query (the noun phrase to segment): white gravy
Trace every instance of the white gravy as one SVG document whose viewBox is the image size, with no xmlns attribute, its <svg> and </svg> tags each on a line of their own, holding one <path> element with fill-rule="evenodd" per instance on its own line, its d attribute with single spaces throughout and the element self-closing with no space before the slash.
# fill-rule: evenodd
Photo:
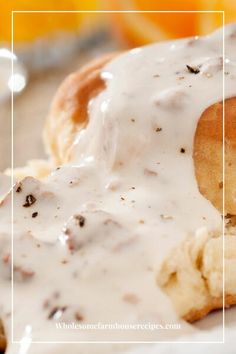
<svg viewBox="0 0 236 354">
<path fill-rule="evenodd" d="M 22 344 L 9 345 L 7 353 L 78 353 L 77 345 L 59 344 L 29 344 L 33 341 L 132 341 L 142 341 L 175 340 L 184 334 L 194 331 L 193 327 L 179 319 L 168 298 L 156 284 L 156 271 L 171 249 L 187 237 L 194 236 L 197 230 L 204 227 L 209 231 L 222 229 L 221 215 L 199 192 L 195 176 L 192 156 L 194 135 L 199 117 L 206 108 L 223 98 L 223 86 L 222 29 L 209 36 L 192 38 L 149 45 L 122 54 L 105 66 L 101 74 L 107 84 L 107 88 L 89 103 L 89 125 L 78 134 L 74 144 L 71 163 L 56 170 L 45 180 L 41 181 L 28 177 L 14 187 L 14 298 L 14 310 L 13 317 L 14 339 Z M 0 315 L 10 341 L 11 302 L 10 297 L 11 199 L 9 195 L 4 201 L 0 209 L 1 224 L 0 229 Z M 57 321 L 80 324 L 114 323 L 125 324 L 154 323 L 181 323 L 181 330 L 92 330 L 56 329 Z M 225 98 L 236 96 L 236 25 L 225 26 L 225 48 L 226 52 L 225 71 Z M 123 345 L 110 345 L 103 346 L 81 346 L 80 353 L 109 353 L 121 350 Z M 199 73 L 193 73 L 185 65 L 198 69 Z"/>
</svg>

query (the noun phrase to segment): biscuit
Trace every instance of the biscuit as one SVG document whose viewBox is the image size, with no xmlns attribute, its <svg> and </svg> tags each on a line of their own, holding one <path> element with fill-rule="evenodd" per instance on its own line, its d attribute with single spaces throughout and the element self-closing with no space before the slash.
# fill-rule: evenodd
<svg viewBox="0 0 236 354">
<path fill-rule="evenodd" d="M 198 230 L 194 236 L 188 239 L 169 255 L 158 271 L 157 282 L 170 297 L 180 316 L 190 322 L 194 321 L 206 315 L 211 311 L 223 307 L 223 283 L 222 276 L 223 252 L 222 248 L 223 240 L 221 235 L 210 234 L 205 230 Z M 225 99 L 225 123 L 224 127 L 225 137 L 225 175 L 223 179 L 223 102 L 218 102 L 213 104 L 204 111 L 199 119 L 194 140 L 193 157 L 196 177 L 201 194 L 211 202 L 220 212 L 224 212 L 226 216 L 236 216 L 236 97 Z M 49 115 L 46 122 L 44 134 L 45 143 L 50 156 L 56 165 L 67 163 L 71 157 L 71 148 L 77 132 L 86 126 L 89 118 L 87 111 L 89 100 L 95 97 L 105 88 L 105 84 L 100 75 L 101 70 L 105 64 L 117 56 L 116 52 L 97 59 L 75 73 L 67 77 L 58 90 L 54 98 Z M 225 307 L 236 304 L 236 278 L 232 275 L 236 274 L 236 235 L 234 227 L 230 232 L 228 226 L 225 238 Z M 225 204 L 223 209 L 223 180 L 225 180 Z"/>
</svg>

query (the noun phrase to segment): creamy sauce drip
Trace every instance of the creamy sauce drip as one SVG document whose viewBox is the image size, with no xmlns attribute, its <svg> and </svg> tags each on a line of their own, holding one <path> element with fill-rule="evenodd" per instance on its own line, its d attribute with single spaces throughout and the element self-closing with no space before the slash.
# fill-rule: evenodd
<svg viewBox="0 0 236 354">
<path fill-rule="evenodd" d="M 73 147 L 71 163 L 56 170 L 42 182 L 29 177 L 14 187 L 14 331 L 15 341 L 27 337 L 35 341 L 59 341 L 121 340 L 173 340 L 181 335 L 192 332 L 193 328 L 179 319 L 168 298 L 157 286 L 155 281 L 157 269 L 173 247 L 188 237 L 195 237 L 196 231 L 203 227 L 210 232 L 222 229 L 220 213 L 199 193 L 195 176 L 192 156 L 194 135 L 199 117 L 204 110 L 215 102 L 222 100 L 223 91 L 222 54 L 222 29 L 207 37 L 193 38 L 150 45 L 132 50 L 118 57 L 104 67 L 101 74 L 107 84 L 107 88 L 89 103 L 89 125 L 78 134 Z M 0 251 L 2 263 L 0 270 L 0 316 L 6 325 L 6 330 L 10 335 L 10 303 L 9 299 L 10 283 L 10 234 L 11 230 L 10 195 L 4 201 L 0 210 L 1 226 Z M 57 330 L 55 324 L 57 320 L 83 323 L 181 323 L 182 327 L 179 331 L 93 331 Z M 225 98 L 236 96 L 236 25 L 226 26 Z M 67 345 L 42 346 L 32 345 L 25 352 L 64 353 Z M 80 353 L 118 351 L 121 346 L 84 347 Z M 17 348 L 10 345 L 7 353 L 17 352 Z M 198 73 L 191 72 L 186 66 L 199 69 Z M 70 346 L 70 352 L 76 352 L 76 347 Z"/>
</svg>

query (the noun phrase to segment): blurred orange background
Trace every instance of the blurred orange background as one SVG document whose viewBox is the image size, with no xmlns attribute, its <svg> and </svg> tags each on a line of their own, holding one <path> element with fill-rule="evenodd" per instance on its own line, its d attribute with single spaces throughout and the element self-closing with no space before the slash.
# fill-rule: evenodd
<svg viewBox="0 0 236 354">
<path fill-rule="evenodd" d="M 109 25 L 115 35 L 121 40 L 124 45 L 135 46 L 149 43 L 155 41 L 192 35 L 208 33 L 223 24 L 223 18 L 221 13 L 210 13 L 204 14 L 195 12 L 193 13 L 118 13 L 113 14 L 63 13 L 52 14 L 44 13 L 18 13 L 14 15 L 14 43 L 21 43 L 30 42 L 46 35 L 47 36 L 57 31 L 76 31 L 80 34 L 87 30 L 105 23 Z M 225 10 L 225 23 L 236 21 L 236 0 L 167 0 L 112 0 L 108 1 L 100 0 L 89 0 L 85 1 L 79 0 L 49 0 L 45 1 L 41 0 L 9 0 L 1 3 L 0 42 L 10 42 L 11 38 L 11 10 L 57 10 L 61 11 L 66 10 L 96 10 L 173 10 L 181 11 L 186 10 L 196 11 L 213 10 Z"/>
<path fill-rule="evenodd" d="M 223 14 L 215 12 L 209 13 L 201 13 L 197 11 L 225 11 L 225 23 L 236 21 L 236 0 L 171 0 L 167 1 L 163 0 L 130 0 L 126 1 L 112 0 L 113 9 L 126 10 L 132 9 L 149 11 L 149 10 L 172 11 L 180 11 L 181 13 L 143 13 L 134 15 L 129 13 L 117 14 L 113 15 L 115 24 L 114 28 L 117 34 L 124 40 L 129 41 L 130 45 L 135 45 L 146 44 L 155 41 L 188 36 L 206 34 L 223 25 Z M 190 13 L 181 12 L 182 11 L 194 11 Z"/>
</svg>

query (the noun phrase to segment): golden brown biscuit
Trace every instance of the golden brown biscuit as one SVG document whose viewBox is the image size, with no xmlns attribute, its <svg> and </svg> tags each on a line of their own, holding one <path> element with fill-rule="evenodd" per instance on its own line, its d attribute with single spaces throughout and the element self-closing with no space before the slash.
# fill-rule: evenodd
<svg viewBox="0 0 236 354">
<path fill-rule="evenodd" d="M 224 291 L 223 288 L 223 237 L 208 234 L 206 230 L 199 230 L 195 236 L 188 239 L 172 251 L 171 253 L 163 263 L 157 274 L 157 282 L 170 297 L 178 313 L 190 323 L 203 317 L 213 310 L 222 308 L 223 304 L 223 293 L 225 297 L 225 308 L 236 304 L 236 281 L 235 277 L 236 271 L 236 232 L 234 235 L 226 234 L 224 244 L 224 268 L 225 272 Z"/>
<path fill-rule="evenodd" d="M 200 191 L 219 211 L 223 211 L 223 103 L 216 103 L 205 110 L 202 114 L 199 120 L 195 136 L 193 157 L 195 166 L 195 172 Z M 225 124 L 224 128 L 225 134 L 225 214 L 231 214 L 236 215 L 236 98 L 230 98 L 225 100 Z"/>
<path fill-rule="evenodd" d="M 88 120 L 87 110 L 89 100 L 99 94 L 105 86 L 105 82 L 100 78 L 100 70 L 104 65 L 117 55 L 117 53 L 111 53 L 103 56 L 102 58 L 96 59 L 76 72 L 68 76 L 60 86 L 53 100 L 48 118 L 47 117 L 44 133 L 44 139 L 47 150 L 50 156 L 57 165 L 63 164 L 69 160 L 70 150 L 72 144 L 76 133 L 85 126 Z"/>
<path fill-rule="evenodd" d="M 177 310 L 182 317 L 191 322 L 197 320 L 213 310 L 223 306 L 222 273 L 222 238 L 218 235 L 210 235 L 205 232 L 196 238 L 188 239 L 181 245 L 166 259 L 158 273 L 157 282 L 171 298 Z M 45 142 L 50 155 L 57 165 L 70 161 L 70 150 L 76 134 L 81 129 L 86 126 L 89 118 L 87 111 L 89 100 L 94 97 L 105 88 L 105 84 L 101 78 L 100 72 L 104 65 L 118 54 L 112 53 L 94 61 L 77 72 L 69 76 L 62 84 L 54 98 L 49 116 L 46 122 L 45 131 Z M 196 176 L 200 192 L 222 213 L 223 207 L 223 103 L 219 102 L 212 105 L 203 112 L 199 120 L 195 135 L 193 156 Z M 229 98 L 225 102 L 225 215 L 236 214 L 236 168 L 236 98 Z M 236 303 L 236 282 L 233 278 L 230 269 L 236 270 L 236 239 L 234 230 L 232 236 L 230 231 L 225 238 L 226 244 L 225 260 L 226 264 L 225 307 Z M 188 304 L 185 300 L 186 293 L 191 299 Z"/>
<path fill-rule="evenodd" d="M 6 339 L 3 326 L 1 319 L 0 321 L 0 353 L 4 353 L 4 352 L 6 348 Z"/>
</svg>

